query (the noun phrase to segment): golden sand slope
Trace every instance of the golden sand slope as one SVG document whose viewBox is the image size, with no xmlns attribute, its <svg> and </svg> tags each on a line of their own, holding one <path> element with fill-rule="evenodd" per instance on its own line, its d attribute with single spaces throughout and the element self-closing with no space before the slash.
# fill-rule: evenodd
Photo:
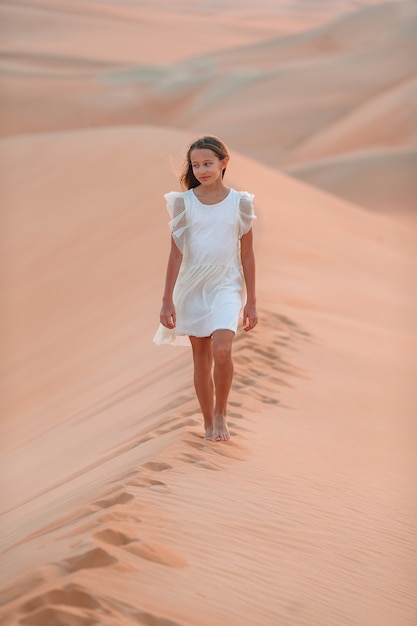
<svg viewBox="0 0 417 626">
<path fill-rule="evenodd" d="M 385 151 L 373 151 L 348 154 L 338 158 L 326 159 L 287 169 L 288 173 L 308 183 L 324 189 L 336 195 L 340 195 L 359 205 L 402 218 L 412 225 L 417 219 L 416 203 L 417 197 L 417 148 Z M 384 174 L 389 171 L 389 176 Z"/>
<path fill-rule="evenodd" d="M 4 624 L 63 624 L 221 626 L 262 625 L 409 624 L 415 609 L 415 502 L 412 478 L 415 464 L 412 436 L 414 397 L 410 375 L 416 340 L 416 298 L 408 287 L 415 272 L 415 235 L 392 219 L 374 216 L 234 153 L 228 173 L 230 185 L 255 191 L 258 220 L 256 229 L 261 325 L 251 336 L 237 335 L 235 352 L 236 376 L 230 405 L 231 445 L 205 443 L 192 386 L 189 349 L 158 348 L 152 344 L 168 246 L 168 233 L 161 193 L 177 186 L 174 174 L 190 136 L 162 128 L 125 128 L 32 136 L 1 141 L 2 170 L 8 172 L 5 194 L 8 227 L 3 233 L 7 272 L 4 338 L 6 349 L 4 388 L 8 419 L 2 424 L 3 465 L 1 492 L 5 495 L 0 529 L 2 556 L 0 615 Z"/>
<path fill-rule="evenodd" d="M 213 5 L 210 10 L 185 3 L 175 9 L 170 7 L 163 21 L 160 6 L 120 5 L 88 3 L 88 8 L 66 2 L 22 5 L 0 5 L 6 36 L 2 56 L 3 113 L 0 119 L 0 135 L 6 135 L 112 125 L 161 124 L 198 133 L 211 132 L 222 136 L 230 145 L 249 156 L 375 210 L 405 213 L 416 203 L 413 167 L 403 167 L 404 157 L 398 150 L 416 148 L 417 7 L 414 1 L 379 3 L 339 16 L 334 15 L 328 3 L 315 3 L 315 16 L 326 15 L 327 23 L 309 24 L 310 29 L 283 35 L 283 10 L 287 16 L 295 15 L 296 7 L 283 3 L 276 11 L 266 4 L 256 19 L 230 2 L 228 10 Z M 406 191 L 394 201 L 380 185 L 367 186 L 357 171 L 370 171 L 394 190 L 400 184 Z M 335 167 L 327 167 L 325 160 L 340 157 Z M 376 152 L 380 158 L 369 160 L 369 151 Z M 305 9 L 301 15 L 314 15 Z"/>
</svg>

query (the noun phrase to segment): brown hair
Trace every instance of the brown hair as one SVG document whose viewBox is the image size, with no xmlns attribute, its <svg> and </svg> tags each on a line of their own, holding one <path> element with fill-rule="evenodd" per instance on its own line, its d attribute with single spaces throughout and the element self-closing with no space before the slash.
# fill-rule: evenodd
<svg viewBox="0 0 417 626">
<path fill-rule="evenodd" d="M 199 186 L 201 183 L 195 178 L 192 167 L 191 160 L 191 154 L 194 149 L 209 149 L 221 160 L 229 156 L 228 150 L 225 144 L 218 138 L 214 136 L 205 136 L 199 139 L 198 139 L 191 144 L 187 152 L 183 172 L 180 178 L 181 185 L 187 190 Z M 224 175 L 226 168 L 222 172 L 222 178 Z"/>
</svg>

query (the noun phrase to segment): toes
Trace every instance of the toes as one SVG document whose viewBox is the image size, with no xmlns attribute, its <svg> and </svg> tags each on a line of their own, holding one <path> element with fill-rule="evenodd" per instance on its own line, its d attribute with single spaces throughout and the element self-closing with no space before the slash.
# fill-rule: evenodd
<svg viewBox="0 0 417 626">
<path fill-rule="evenodd" d="M 230 440 L 230 435 L 227 433 L 223 433 L 218 435 L 214 435 L 209 439 L 212 441 L 226 441 Z"/>
</svg>

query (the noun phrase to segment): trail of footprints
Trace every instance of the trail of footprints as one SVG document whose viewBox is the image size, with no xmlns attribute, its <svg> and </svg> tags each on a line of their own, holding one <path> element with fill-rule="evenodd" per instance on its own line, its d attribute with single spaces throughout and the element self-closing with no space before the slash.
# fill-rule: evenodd
<svg viewBox="0 0 417 626">
<path fill-rule="evenodd" d="M 14 583 L 0 595 L 0 600 L 5 609 L 0 615 L 0 622 L 5 626 L 19 624 L 31 626 L 75 626 L 130 623 L 157 626 L 182 626 L 178 623 L 162 618 L 108 597 L 99 597 L 70 579 L 84 570 L 112 567 L 122 572 L 136 571 L 137 567 L 132 565 L 123 556 L 123 552 L 165 566 L 182 569 L 188 565 L 183 557 L 169 547 L 153 541 L 142 541 L 137 537 L 142 521 L 136 511 L 142 506 L 131 506 L 136 497 L 129 489 L 146 487 L 150 489 L 156 488 L 166 494 L 170 491 L 163 482 L 135 472 L 125 485 L 125 489 L 116 489 L 105 497 L 92 503 L 82 517 L 78 517 L 72 530 L 68 531 L 68 520 L 64 521 L 62 527 L 68 532 L 57 534 L 56 541 L 70 537 L 76 541 L 71 545 L 79 550 L 78 554 L 46 566 Z M 170 468 L 169 464 L 152 462 L 148 464 L 148 471 L 154 473 Z M 64 584 L 59 588 L 51 588 L 50 580 L 60 579 Z"/>
<path fill-rule="evenodd" d="M 188 566 L 185 559 L 174 550 L 164 544 L 138 539 L 146 514 L 146 507 L 140 495 L 142 488 L 155 493 L 155 497 L 170 497 L 171 488 L 158 477 L 165 471 L 169 474 L 170 464 L 155 459 L 122 476 L 115 487 L 99 499 L 75 513 L 71 519 L 59 520 L 28 538 L 34 540 L 51 533 L 55 534 L 54 541 L 73 538 L 74 555 L 43 567 L 14 582 L 11 586 L 0 593 L 0 622 L 5 626 L 19 624 L 30 626 L 83 626 L 123 624 L 140 624 L 146 626 L 182 626 L 177 622 L 159 617 L 112 598 L 94 596 L 85 588 L 72 579 L 81 571 L 110 567 L 122 572 L 136 571 L 140 566 L 138 558 L 163 566 L 182 569 Z M 309 335 L 284 316 L 262 312 L 259 333 L 261 341 L 257 340 L 256 335 L 237 336 L 234 351 L 236 367 L 233 393 L 243 399 L 240 403 L 235 400 L 230 401 L 229 422 L 232 439 L 228 444 L 206 442 L 202 437 L 200 420 L 195 417 L 196 407 L 193 393 L 181 397 L 181 403 L 174 408 L 182 407 L 182 412 L 164 420 L 164 426 L 117 449 L 119 454 L 135 445 L 178 428 L 187 428 L 184 440 L 186 448 L 181 454 L 181 460 L 203 470 L 220 471 L 226 463 L 244 459 L 248 451 L 239 441 L 239 433 L 247 430 L 242 423 L 244 416 L 239 410 L 248 394 L 253 401 L 276 406 L 280 404 L 279 386 L 291 384 L 287 378 L 306 375 L 291 364 L 284 355 L 295 348 L 298 341 L 312 340 Z M 50 580 L 62 580 L 61 588 L 51 588 Z"/>
</svg>

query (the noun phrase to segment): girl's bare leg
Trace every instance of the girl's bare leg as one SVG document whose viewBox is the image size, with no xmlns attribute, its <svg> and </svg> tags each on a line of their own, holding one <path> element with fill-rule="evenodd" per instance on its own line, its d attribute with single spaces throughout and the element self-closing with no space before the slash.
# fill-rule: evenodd
<svg viewBox="0 0 417 626">
<path fill-rule="evenodd" d="M 232 358 L 232 345 L 234 337 L 234 333 L 229 330 L 216 330 L 212 336 L 212 345 L 214 364 L 214 383 L 216 400 L 214 409 L 213 420 L 213 431 L 211 439 L 218 441 L 225 441 L 231 439 L 227 425 L 227 402 L 232 383 L 234 370 Z"/>
<path fill-rule="evenodd" d="M 193 351 L 194 371 L 194 384 L 198 401 L 204 418 L 205 434 L 205 439 L 212 439 L 213 433 L 214 390 L 212 374 L 213 355 L 212 354 L 212 341 L 211 337 L 195 337 L 191 336 L 190 339 Z"/>
</svg>

